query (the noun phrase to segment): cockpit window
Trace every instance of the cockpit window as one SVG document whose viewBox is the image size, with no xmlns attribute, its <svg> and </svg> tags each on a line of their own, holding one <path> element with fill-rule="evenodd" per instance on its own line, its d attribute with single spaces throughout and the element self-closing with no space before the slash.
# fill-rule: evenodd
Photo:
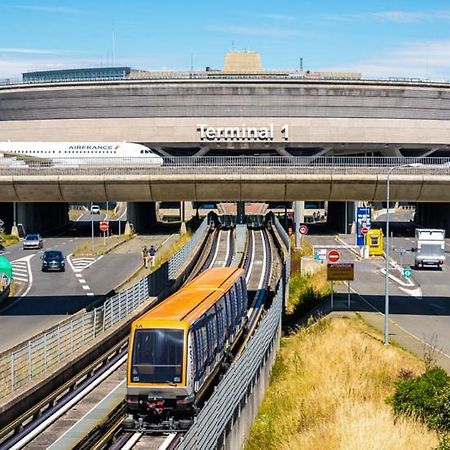
<svg viewBox="0 0 450 450">
<path fill-rule="evenodd" d="M 183 345 L 183 331 L 170 329 L 139 329 L 135 331 L 131 373 L 131 382 L 180 383 L 182 379 Z"/>
</svg>

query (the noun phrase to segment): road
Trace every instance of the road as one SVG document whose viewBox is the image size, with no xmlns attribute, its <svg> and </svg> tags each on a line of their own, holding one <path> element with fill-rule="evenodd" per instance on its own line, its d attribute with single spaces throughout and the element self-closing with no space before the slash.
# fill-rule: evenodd
<svg viewBox="0 0 450 450">
<path fill-rule="evenodd" d="M 90 242 L 90 238 L 81 236 L 85 235 L 91 223 L 78 221 L 76 231 L 77 237 L 70 236 L 73 231 L 68 231 L 69 236 L 45 237 L 44 248 L 40 250 L 23 250 L 21 244 L 8 247 L 3 253 L 13 264 L 13 276 L 19 287 L 16 295 L 0 306 L 0 351 L 7 349 L 54 325 L 61 320 L 100 299 L 135 272 L 142 263 L 141 250 L 142 244 L 160 246 L 167 238 L 167 234 L 159 234 L 135 238 L 102 257 L 94 258 L 76 258 L 69 256 L 74 250 L 85 242 Z M 60 249 L 67 256 L 65 272 L 42 272 L 40 257 L 45 249 Z M 97 220 L 102 218 L 96 215 Z"/>
<path fill-rule="evenodd" d="M 418 270 L 413 270 L 413 276 L 410 282 L 402 278 L 399 264 L 400 260 L 399 253 L 391 252 L 394 261 L 390 270 L 392 277 L 389 284 L 390 290 L 390 319 L 397 324 L 408 334 L 414 337 L 418 344 L 419 354 L 423 349 L 423 343 L 436 343 L 438 348 L 446 355 L 444 363 L 450 369 L 450 270 L 447 262 L 442 271 L 438 271 L 430 269 Z M 353 296 L 352 310 L 363 312 L 384 311 L 385 298 L 384 281 L 384 275 L 385 259 L 380 257 L 367 260 L 362 260 L 348 250 L 340 249 L 342 257 L 341 261 L 353 261 L 355 265 L 355 279 L 351 284 L 353 290 L 358 293 L 360 297 Z M 336 241 L 335 237 L 329 235 L 317 236 L 308 236 L 312 243 L 318 245 L 342 245 L 342 241 Z M 414 237 L 397 237 L 392 238 L 392 248 L 401 247 L 410 250 L 414 245 Z M 414 261 L 414 254 L 408 250 L 403 257 L 403 267 L 412 266 Z M 336 308 L 347 309 L 346 296 L 340 296 L 341 300 L 336 302 Z M 342 240 L 348 244 L 352 245 L 354 240 L 353 236 L 340 236 Z M 446 239 L 446 251 L 450 253 L 450 239 Z M 395 334 L 390 337 L 395 339 Z"/>
</svg>

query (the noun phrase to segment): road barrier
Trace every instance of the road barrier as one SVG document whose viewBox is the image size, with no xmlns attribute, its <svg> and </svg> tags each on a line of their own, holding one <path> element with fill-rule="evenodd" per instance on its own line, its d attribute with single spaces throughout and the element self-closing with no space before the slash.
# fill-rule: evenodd
<svg viewBox="0 0 450 450">
<path fill-rule="evenodd" d="M 433 168 L 433 174 L 450 175 L 450 158 L 440 157 L 375 157 L 363 156 L 351 157 L 329 156 L 235 156 L 231 157 L 213 156 L 201 157 L 162 157 L 163 165 L 155 165 L 153 158 L 136 158 L 104 157 L 94 158 L 81 162 L 79 158 L 65 158 L 56 164 L 49 160 L 24 161 L 14 157 L 0 158 L 0 175 L 9 177 L 13 182 L 14 177 L 39 176 L 46 177 L 52 175 L 59 177 L 51 182 L 62 181 L 64 176 L 78 176 L 82 180 L 86 180 L 93 176 L 105 179 L 114 178 L 118 175 L 127 176 L 145 175 L 150 177 L 157 176 L 188 176 L 190 181 L 195 175 L 202 176 L 227 175 L 237 177 L 241 175 L 334 175 L 361 175 L 386 176 L 392 167 L 402 167 L 401 173 L 396 173 L 395 177 L 410 175 L 428 175 Z"/>
<path fill-rule="evenodd" d="M 232 365 L 196 418 L 193 425 L 183 438 L 177 449 L 184 449 L 241 448 L 264 394 L 265 386 L 279 346 L 279 340 L 281 332 L 281 320 L 286 283 L 288 279 L 280 279 L 272 305 L 258 327 L 243 353 Z M 277 231 L 283 242 L 289 243 L 289 238 L 277 219 L 273 218 Z M 287 256 L 283 265 L 289 267 L 289 252 L 285 252 Z M 284 269 L 282 278 L 290 273 Z M 247 401 L 251 404 L 250 408 L 246 408 Z"/>
<path fill-rule="evenodd" d="M 23 342 L 12 349 L 0 354 L 0 399 L 14 392 L 45 372 L 50 368 L 68 358 L 75 352 L 127 317 L 137 308 L 150 298 L 155 297 L 165 288 L 171 284 L 183 267 L 204 234 L 208 226 L 208 218 L 205 218 L 191 239 L 171 258 L 157 270 L 139 281 L 130 288 L 111 297 L 105 301 L 103 305 L 90 311 L 77 314 L 76 317 L 67 320 L 27 341 Z"/>
</svg>

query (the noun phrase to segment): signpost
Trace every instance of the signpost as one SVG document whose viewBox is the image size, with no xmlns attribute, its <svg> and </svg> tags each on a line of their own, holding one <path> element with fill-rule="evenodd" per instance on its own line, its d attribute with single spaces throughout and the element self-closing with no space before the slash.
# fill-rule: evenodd
<svg viewBox="0 0 450 450">
<path fill-rule="evenodd" d="M 331 263 L 336 263 L 339 261 L 340 257 L 340 255 L 338 251 L 336 250 L 330 250 L 328 253 L 327 258 L 328 256 L 328 261 Z"/>
<path fill-rule="evenodd" d="M 100 221 L 99 224 L 99 228 L 102 233 L 103 231 L 104 242 L 105 247 L 106 245 L 106 232 L 108 231 L 109 227 L 109 223 L 106 221 Z"/>
<path fill-rule="evenodd" d="M 105 221 L 101 221 L 100 223 L 99 221 L 99 229 L 103 232 L 104 232 L 108 231 L 109 225 L 108 226 L 108 222 Z"/>
<path fill-rule="evenodd" d="M 395 246 L 394 251 L 399 254 L 400 260 L 400 266 L 403 274 L 403 254 L 406 253 L 407 249 L 402 247 L 396 247 Z M 407 277 L 403 275 L 406 278 L 410 278 L 411 277 Z"/>
<path fill-rule="evenodd" d="M 302 225 L 299 227 L 299 231 L 301 235 L 306 235 L 308 232 L 308 227 L 306 225 Z"/>
<path fill-rule="evenodd" d="M 334 302 L 333 281 L 347 281 L 348 291 L 347 300 L 348 298 L 348 309 L 350 309 L 350 281 L 354 281 L 354 263 L 327 263 L 327 280 L 331 282 L 331 309 L 334 309 Z"/>
<path fill-rule="evenodd" d="M 403 268 L 402 271 L 402 276 L 406 279 L 410 279 L 412 276 L 413 272 L 411 268 Z"/>
<path fill-rule="evenodd" d="M 357 226 L 356 241 L 356 245 L 361 246 L 365 246 L 365 235 L 361 232 L 363 228 L 371 229 L 371 207 L 357 207 Z"/>
</svg>

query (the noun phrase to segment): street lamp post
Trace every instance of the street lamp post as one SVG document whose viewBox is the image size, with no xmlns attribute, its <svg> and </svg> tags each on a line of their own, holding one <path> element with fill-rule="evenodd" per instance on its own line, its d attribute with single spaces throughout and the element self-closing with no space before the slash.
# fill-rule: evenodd
<svg viewBox="0 0 450 450">
<path fill-rule="evenodd" d="M 409 163 L 390 167 L 387 174 L 387 188 L 386 197 L 387 203 L 386 208 L 386 249 L 385 254 L 386 258 L 385 263 L 385 303 L 384 326 L 384 344 L 389 346 L 389 307 L 390 303 L 389 294 L 389 269 L 390 249 L 389 218 L 390 189 L 390 175 L 395 169 L 399 169 L 407 167 L 421 167 L 426 165 L 420 163 Z"/>
</svg>

